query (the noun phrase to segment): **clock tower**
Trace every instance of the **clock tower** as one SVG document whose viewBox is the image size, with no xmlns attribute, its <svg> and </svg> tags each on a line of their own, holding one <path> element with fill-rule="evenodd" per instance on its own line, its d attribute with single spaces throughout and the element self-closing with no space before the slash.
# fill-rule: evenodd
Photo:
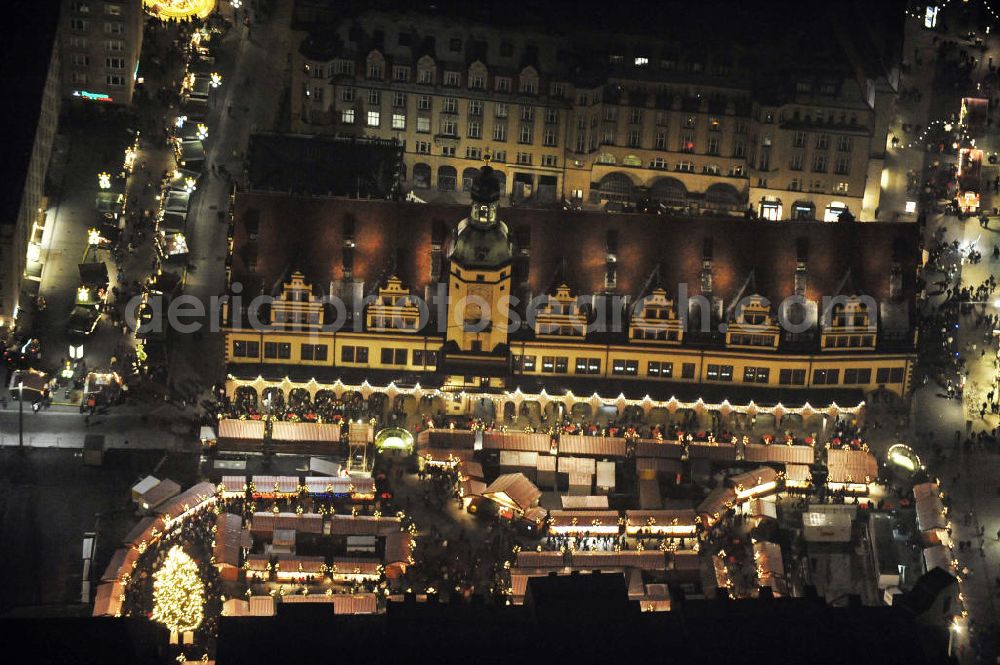
<svg viewBox="0 0 1000 665">
<path fill-rule="evenodd" d="M 481 168 L 472 185 L 471 192 L 472 204 L 469 216 L 461 221 L 452 235 L 449 252 L 448 316 L 445 351 L 445 370 L 454 375 L 457 383 L 485 388 L 489 386 L 503 387 L 496 377 L 506 375 L 508 364 L 508 334 L 512 252 L 508 226 L 498 219 L 499 184 L 492 168 L 486 165 Z"/>
</svg>

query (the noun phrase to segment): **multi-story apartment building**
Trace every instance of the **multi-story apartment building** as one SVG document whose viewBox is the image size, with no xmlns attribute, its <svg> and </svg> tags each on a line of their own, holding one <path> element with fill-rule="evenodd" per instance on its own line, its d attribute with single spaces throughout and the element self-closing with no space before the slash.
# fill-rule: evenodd
<svg viewBox="0 0 1000 665">
<path fill-rule="evenodd" d="M 914 323 L 918 242 L 914 225 L 890 224 L 742 223 L 720 218 L 609 215 L 594 211 L 557 211 L 518 207 L 498 210 L 499 189 L 482 170 L 472 179 L 470 212 L 459 206 L 290 196 L 282 192 L 237 192 L 228 279 L 233 300 L 226 318 L 226 363 L 234 377 L 295 377 L 301 381 L 368 380 L 373 386 L 399 382 L 454 389 L 546 389 L 590 396 L 595 390 L 656 398 L 770 399 L 772 403 L 853 404 L 868 396 L 896 401 L 911 391 L 916 339 Z M 270 303 L 252 303 L 258 293 L 274 298 Z"/>
<path fill-rule="evenodd" d="M 770 44 L 679 43 L 666 36 L 577 31 L 571 36 L 527 25 L 502 28 L 454 17 L 363 11 L 304 37 L 293 58 L 291 96 L 292 130 L 297 132 L 392 137 L 405 143 L 405 187 L 424 200 L 465 201 L 479 160 L 489 154 L 501 178 L 503 195 L 539 203 L 569 201 L 588 207 L 624 204 L 698 212 L 752 214 L 768 219 L 816 219 L 834 221 L 846 210 L 859 219 L 875 219 L 891 100 L 897 75 L 892 47 L 870 58 L 869 43 L 853 33 L 812 43 L 801 53 L 776 53 Z"/>
<path fill-rule="evenodd" d="M 62 93 L 64 97 L 90 103 L 131 104 L 138 74 L 138 67 L 143 35 L 143 13 L 142 0 L 63 0 L 60 33 L 63 66 L 62 81 Z"/>
<path fill-rule="evenodd" d="M 23 303 L 26 278 L 30 266 L 38 260 L 37 251 L 45 221 L 45 181 L 60 113 L 60 50 L 55 46 L 59 15 L 57 7 L 50 7 L 50 3 L 35 4 L 29 3 L 11 7 L 11 25 L 19 26 L 8 38 L 6 64 L 16 76 L 20 101 L 9 108 L 2 132 L 6 155 L 3 202 L 0 218 L 0 328 L 12 326 Z"/>
</svg>

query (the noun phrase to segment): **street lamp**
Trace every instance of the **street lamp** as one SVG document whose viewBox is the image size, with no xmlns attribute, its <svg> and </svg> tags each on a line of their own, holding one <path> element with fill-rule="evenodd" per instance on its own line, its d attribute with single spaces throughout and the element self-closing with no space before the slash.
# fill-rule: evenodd
<svg viewBox="0 0 1000 665">
<path fill-rule="evenodd" d="M 19 378 L 19 382 L 18 386 L 19 394 L 18 402 L 19 406 L 19 450 L 23 451 L 24 446 L 23 433 L 23 391 L 24 387 L 23 380 Z"/>
<path fill-rule="evenodd" d="M 216 72 L 213 72 L 210 76 L 210 83 L 211 87 L 216 88 L 220 86 L 222 82 L 222 75 Z"/>
<path fill-rule="evenodd" d="M 956 637 L 961 635 L 963 631 L 963 627 L 956 620 L 951 623 L 949 632 L 948 655 L 951 658 L 953 651 L 953 644 Z"/>
<path fill-rule="evenodd" d="M 111 189 L 111 175 L 106 172 L 102 172 L 98 174 L 98 180 L 100 189 Z"/>
<path fill-rule="evenodd" d="M 81 360 L 84 355 L 84 345 L 74 345 L 70 344 L 69 347 L 69 356 L 72 360 L 77 361 Z"/>
</svg>

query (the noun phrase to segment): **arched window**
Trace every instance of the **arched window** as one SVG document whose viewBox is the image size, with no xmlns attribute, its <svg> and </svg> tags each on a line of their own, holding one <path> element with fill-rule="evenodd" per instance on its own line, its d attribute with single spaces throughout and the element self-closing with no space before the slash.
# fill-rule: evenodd
<svg viewBox="0 0 1000 665">
<path fill-rule="evenodd" d="M 740 194 L 733 186 L 726 183 L 714 183 L 707 188 L 705 194 L 705 205 L 708 209 L 727 211 L 734 211 L 742 208 L 742 203 Z"/>
<path fill-rule="evenodd" d="M 431 179 L 431 167 L 425 163 L 419 163 L 414 165 L 413 169 L 412 186 L 417 189 L 426 189 L 430 187 Z"/>
<path fill-rule="evenodd" d="M 792 207 L 792 219 L 798 221 L 810 221 L 815 219 L 815 206 L 812 202 L 806 201 L 796 201 Z"/>
<path fill-rule="evenodd" d="M 661 177 L 654 180 L 649 189 L 649 196 L 651 200 L 662 203 L 680 205 L 684 205 L 687 200 L 687 190 L 683 183 L 677 179 L 672 177 Z"/>
<path fill-rule="evenodd" d="M 626 174 L 614 172 L 607 175 L 601 179 L 599 187 L 601 198 L 609 201 L 622 202 L 626 202 L 630 200 L 633 192 L 633 182 Z"/>
<path fill-rule="evenodd" d="M 462 177 L 462 191 L 466 193 L 470 191 L 475 178 L 479 172 L 479 169 L 470 167 L 463 170 Z"/>
<path fill-rule="evenodd" d="M 438 191 L 455 191 L 457 182 L 457 172 L 455 168 L 450 166 L 442 166 L 438 168 Z"/>
<path fill-rule="evenodd" d="M 494 174 L 497 180 L 501 197 L 505 196 L 506 192 L 506 174 L 502 171 L 494 169 Z"/>
<path fill-rule="evenodd" d="M 629 154 L 622 161 L 623 166 L 642 166 L 642 160 L 638 156 Z"/>
</svg>

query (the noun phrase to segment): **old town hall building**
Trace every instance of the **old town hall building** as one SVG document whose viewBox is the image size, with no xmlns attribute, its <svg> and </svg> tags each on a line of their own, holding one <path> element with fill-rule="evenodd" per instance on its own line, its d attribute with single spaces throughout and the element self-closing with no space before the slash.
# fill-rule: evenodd
<svg viewBox="0 0 1000 665">
<path fill-rule="evenodd" d="M 912 225 L 879 223 L 739 222 L 722 218 L 652 215 L 611 215 L 601 212 L 499 208 L 500 190 L 492 167 L 480 168 L 471 187 L 471 207 L 303 196 L 253 191 L 236 193 L 229 275 L 230 293 L 241 298 L 226 310 L 226 361 L 231 375 L 331 382 L 338 379 L 491 391 L 541 388 L 589 395 L 595 388 L 627 395 L 659 395 L 792 402 L 906 398 L 911 388 L 915 358 L 917 235 Z M 259 295 L 270 297 L 262 307 L 253 304 Z"/>
</svg>

